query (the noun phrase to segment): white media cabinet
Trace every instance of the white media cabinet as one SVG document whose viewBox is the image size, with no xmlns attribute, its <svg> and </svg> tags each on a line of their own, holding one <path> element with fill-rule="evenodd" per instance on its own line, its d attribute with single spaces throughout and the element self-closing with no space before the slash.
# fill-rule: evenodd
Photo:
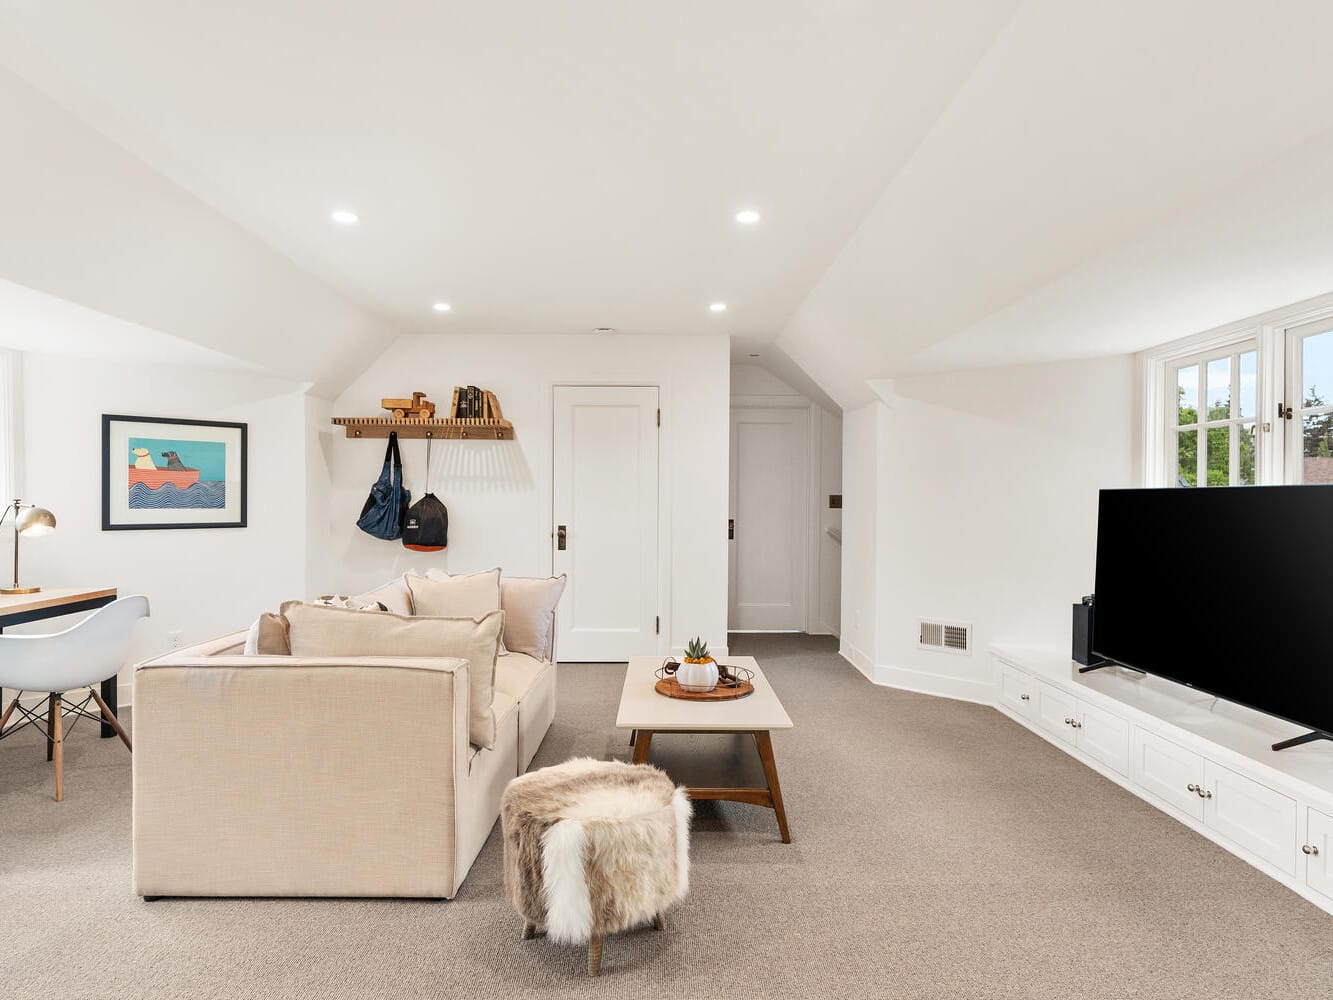
<svg viewBox="0 0 1333 1000">
<path fill-rule="evenodd" d="M 1327 912 L 1333 913 L 1333 742 L 1321 741 L 1274 753 L 1269 745 L 1304 732 L 1296 726 L 1165 680 L 1112 666 L 1079 675 L 1077 663 L 1058 652 L 997 645 L 991 649 L 995 665 L 996 704 L 1000 711 L 1106 777 L 1263 871 Z"/>
</svg>

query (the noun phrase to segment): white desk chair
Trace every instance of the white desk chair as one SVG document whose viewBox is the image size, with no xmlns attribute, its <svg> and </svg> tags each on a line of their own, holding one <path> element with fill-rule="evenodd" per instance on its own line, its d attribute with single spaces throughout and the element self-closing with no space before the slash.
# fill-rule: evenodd
<svg viewBox="0 0 1333 1000">
<path fill-rule="evenodd" d="M 149 603 L 145 596 L 131 596 L 110 603 L 66 631 L 45 635 L 0 635 L 0 688 L 17 689 L 18 694 L 0 716 L 0 739 L 32 724 L 47 735 L 48 760 L 54 759 L 56 801 L 63 801 L 63 716 L 99 718 L 86 708 L 95 699 L 102 715 L 132 752 L 131 739 L 97 691 L 97 685 L 118 673 L 128 653 L 135 621 L 149 615 Z M 47 717 L 22 705 L 19 699 L 25 691 L 48 693 Z M 79 704 L 63 701 L 63 693 L 88 687 L 89 695 Z M 6 726 L 16 709 L 24 719 L 6 730 Z"/>
</svg>

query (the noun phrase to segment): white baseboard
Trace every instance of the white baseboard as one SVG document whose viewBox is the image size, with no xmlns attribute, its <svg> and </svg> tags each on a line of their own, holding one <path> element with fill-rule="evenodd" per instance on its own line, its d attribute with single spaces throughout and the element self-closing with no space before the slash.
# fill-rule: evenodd
<svg viewBox="0 0 1333 1000">
<path fill-rule="evenodd" d="M 845 643 L 839 648 L 840 655 L 876 685 L 990 706 L 995 705 L 994 686 L 988 682 L 874 663 L 866 654 L 850 644 Z"/>
<path fill-rule="evenodd" d="M 875 667 L 870 658 L 850 643 L 841 643 L 839 651 L 840 655 L 872 682 L 876 682 Z"/>
</svg>

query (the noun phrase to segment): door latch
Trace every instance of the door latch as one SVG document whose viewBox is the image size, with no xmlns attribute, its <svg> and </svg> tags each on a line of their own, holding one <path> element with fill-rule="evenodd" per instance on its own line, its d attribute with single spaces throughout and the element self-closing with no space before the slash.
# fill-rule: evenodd
<svg viewBox="0 0 1333 1000">
<path fill-rule="evenodd" d="M 735 534 L 735 518 L 728 519 L 728 532 L 727 536 L 728 540 L 734 540 Z"/>
<path fill-rule="evenodd" d="M 559 525 L 557 528 L 557 549 L 563 551 L 567 549 L 567 530 L 565 525 Z"/>
<path fill-rule="evenodd" d="M 1289 420 L 1293 419 L 1293 410 L 1291 406 L 1278 402 L 1278 420 Z"/>
</svg>

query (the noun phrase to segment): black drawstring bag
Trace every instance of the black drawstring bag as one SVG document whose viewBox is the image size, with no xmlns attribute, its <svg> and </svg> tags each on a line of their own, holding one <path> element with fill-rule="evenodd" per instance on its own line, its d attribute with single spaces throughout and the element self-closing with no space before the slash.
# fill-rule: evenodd
<svg viewBox="0 0 1333 1000">
<path fill-rule="evenodd" d="M 402 543 L 406 549 L 425 552 L 439 551 L 447 548 L 448 515 L 447 507 L 430 491 L 430 461 L 432 440 L 427 437 L 426 493 L 407 510 L 402 531 Z"/>
<path fill-rule="evenodd" d="M 410 493 L 403 484 L 403 473 L 396 432 L 391 431 L 381 474 L 371 489 L 356 525 L 371 536 L 386 540 L 393 540 L 400 537 L 410 499 Z"/>
</svg>

